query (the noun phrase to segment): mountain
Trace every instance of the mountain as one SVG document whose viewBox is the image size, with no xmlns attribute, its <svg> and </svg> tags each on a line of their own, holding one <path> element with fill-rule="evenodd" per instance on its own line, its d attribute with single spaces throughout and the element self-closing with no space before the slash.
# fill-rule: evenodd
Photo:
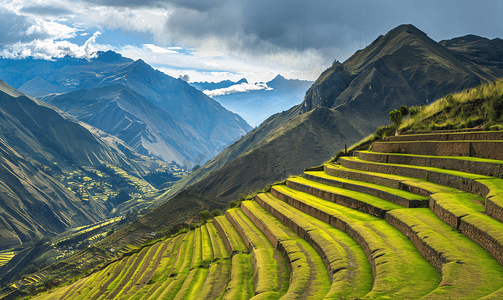
<svg viewBox="0 0 503 300">
<path fill-rule="evenodd" d="M 59 233 L 69 228 L 93 223 L 106 217 L 109 204 L 91 199 L 84 201 L 62 184 L 57 177 L 86 168 L 100 167 L 108 163 L 121 168 L 132 174 L 144 174 L 147 170 L 142 165 L 130 159 L 117 148 L 112 147 L 107 143 L 76 122 L 59 112 L 51 105 L 26 96 L 0 80 L 0 233 L 0 249 L 11 248 L 17 244 Z"/>
<path fill-rule="evenodd" d="M 480 63 L 485 65 L 503 68 L 503 39 L 497 38 L 491 40 L 486 38 L 473 35 L 468 35 L 461 37 L 438 42 L 443 46 L 462 55 L 476 63 Z"/>
<path fill-rule="evenodd" d="M 163 212 L 165 220 L 170 219 L 169 214 L 184 214 L 184 209 L 175 210 L 174 205 L 197 198 L 199 209 L 236 199 L 239 193 L 244 193 L 285 178 L 289 174 L 298 174 L 303 169 L 330 159 L 338 150 L 374 132 L 377 127 L 389 124 L 389 111 L 403 106 L 424 105 L 448 94 L 503 77 L 503 70 L 490 64 L 477 63 L 432 40 L 412 25 L 402 25 L 379 37 L 364 49 L 358 51 L 342 64 L 337 62 L 325 71 L 308 90 L 302 103 L 284 112 L 273 115 L 255 129 L 223 151 L 213 159 L 174 186 L 170 193 L 174 195 L 176 191 L 183 191 L 145 218 L 155 218 L 157 212 Z M 308 131 L 304 129 L 308 120 L 313 129 Z M 328 118 L 328 122 L 316 121 L 318 117 Z M 197 212 L 195 204 L 185 207 Z M 236 176 L 240 178 L 240 184 L 233 180 Z M 295 153 L 305 153 L 301 158 Z M 334 130 L 334 124 L 338 126 L 339 130 Z M 254 176 L 260 172 L 260 178 Z M 166 221 L 163 226 L 170 226 Z M 290 144 L 285 141 L 291 139 Z"/>
<path fill-rule="evenodd" d="M 244 78 L 243 78 L 238 81 L 234 82 L 230 80 L 225 80 L 218 82 L 196 82 L 188 83 L 192 86 L 201 91 L 208 90 L 212 90 L 226 88 L 235 85 L 243 83 L 248 83 L 248 81 Z"/>
<path fill-rule="evenodd" d="M 196 157 L 198 153 L 192 150 L 199 146 L 199 151 L 205 153 L 212 153 L 212 144 L 206 145 L 207 141 L 196 135 L 191 129 L 179 124 L 162 108 L 122 84 L 87 90 L 80 90 L 60 95 L 47 96 L 43 100 L 89 124 L 117 137 L 124 141 L 140 154 L 157 156 L 167 161 L 173 160 L 180 163 L 188 156 Z"/>
<path fill-rule="evenodd" d="M 182 80 L 173 78 L 153 68 L 141 60 L 134 61 L 112 51 L 98 53 L 97 58 L 91 60 L 77 59 L 68 57 L 52 61 L 45 61 L 29 59 L 19 60 L 0 59 L 0 76 L 8 82 L 14 83 L 14 87 L 21 87 L 26 94 L 51 99 L 57 96 L 47 94 L 58 94 L 62 92 L 74 92 L 80 90 L 94 90 L 85 97 L 114 97 L 106 94 L 106 88 L 121 85 L 136 93 L 132 98 L 139 95 L 154 105 L 163 110 L 162 114 L 170 124 L 164 131 L 156 137 L 137 136 L 125 138 L 130 142 L 129 146 L 143 153 L 151 153 L 166 160 L 190 167 L 203 163 L 217 154 L 223 149 L 252 129 L 240 116 L 227 110 L 218 103 Z M 139 132 L 146 130 L 144 121 L 128 129 Z M 65 110 L 79 111 L 79 106 L 71 108 L 69 102 L 65 106 Z M 117 123 L 113 127 L 123 128 L 129 121 L 125 123 Z M 109 132 L 112 125 L 109 124 L 101 130 Z M 74 93 L 65 98 L 70 99 L 80 94 Z M 119 118 L 115 120 L 120 122 L 124 119 Z"/>
<path fill-rule="evenodd" d="M 252 90 L 212 97 L 226 108 L 242 116 L 247 122 L 253 126 L 258 126 L 269 117 L 274 114 L 285 111 L 296 105 L 301 103 L 306 92 L 313 82 L 300 80 L 286 79 L 282 75 L 278 75 L 273 79 L 265 84 L 272 89 Z"/>
</svg>

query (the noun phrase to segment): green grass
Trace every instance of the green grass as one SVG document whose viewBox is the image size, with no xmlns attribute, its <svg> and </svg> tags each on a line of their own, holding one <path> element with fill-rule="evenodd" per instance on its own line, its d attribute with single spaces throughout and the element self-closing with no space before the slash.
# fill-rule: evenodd
<svg viewBox="0 0 503 300">
<path fill-rule="evenodd" d="M 417 112 L 414 116 L 406 118 L 401 124 L 399 128 L 401 130 L 447 129 L 462 128 L 470 128 L 484 123 L 484 128 L 490 128 L 502 123 L 501 112 L 498 106 L 501 106 L 501 100 L 503 96 L 503 80 L 498 80 L 491 83 L 481 85 L 475 88 L 451 95 L 449 95 L 427 106 L 417 107 Z"/>
<path fill-rule="evenodd" d="M 398 164 L 381 163 L 365 161 L 356 157 L 345 157 L 341 159 L 344 161 L 350 161 L 368 164 L 371 165 L 380 166 L 395 167 L 402 170 L 413 169 L 423 170 L 426 171 L 440 173 L 455 176 L 462 178 L 466 178 L 475 180 L 480 179 L 493 179 L 494 177 L 487 176 L 483 175 L 474 174 L 458 171 L 431 167 L 415 166 L 410 166 Z"/>
<path fill-rule="evenodd" d="M 157 299 L 163 291 L 171 282 L 174 278 L 169 276 L 177 258 L 177 254 L 183 241 L 186 236 L 185 234 L 181 234 L 169 241 L 167 246 L 162 248 L 164 250 L 161 254 L 159 263 L 149 282 L 139 291 L 135 295 L 131 298 L 137 300 L 142 299 Z"/>
<path fill-rule="evenodd" d="M 202 248 L 202 265 L 206 267 L 208 266 L 208 264 L 212 262 L 214 258 L 213 250 L 211 240 L 206 226 L 200 226 L 201 230 Z"/>
<path fill-rule="evenodd" d="M 218 299 L 222 297 L 225 292 L 229 280 L 231 268 L 231 259 L 220 259 L 210 265 L 209 272 L 203 287 L 196 299 L 202 299 L 200 300 L 211 299 Z"/>
<path fill-rule="evenodd" d="M 386 297 L 393 299 L 416 299 L 427 294 L 436 288 L 440 281 L 440 274 L 431 264 L 422 257 L 412 243 L 401 233 L 385 221 L 380 219 L 334 203 L 320 199 L 311 195 L 282 186 L 273 188 L 297 202 L 303 204 L 301 211 L 307 212 L 311 210 L 311 216 L 316 210 L 318 218 L 342 230 L 358 241 L 360 245 L 366 252 L 368 259 L 375 265 L 374 285 L 372 291 L 365 297 L 369 299 L 382 299 Z"/>
<path fill-rule="evenodd" d="M 261 294 L 273 296 L 278 299 L 285 294 L 288 289 L 290 275 L 285 259 L 281 253 L 274 248 L 270 242 L 264 235 L 243 213 L 240 209 L 229 209 L 227 212 L 229 218 L 233 219 L 253 245 L 253 251 L 251 255 L 251 259 L 256 281 L 255 282 L 255 293 L 258 297 Z"/>
<path fill-rule="evenodd" d="M 290 286 L 284 298 L 295 298 L 299 297 L 307 299 L 322 299 L 328 292 L 331 286 L 328 274 L 324 264 L 321 258 L 315 250 L 304 240 L 262 208 L 256 201 L 244 201 L 241 206 L 242 210 L 247 210 L 273 234 L 280 242 L 281 246 L 285 249 L 288 259 L 291 264 L 291 271 Z M 253 222 L 257 225 L 256 221 Z"/>
<path fill-rule="evenodd" d="M 477 157 L 459 156 L 435 156 L 425 155 L 415 154 L 393 153 L 382 153 L 378 152 L 362 151 L 358 151 L 360 152 L 373 154 L 392 155 L 398 156 L 413 157 L 435 158 L 447 159 L 458 160 L 469 161 L 487 163 L 492 163 L 501 165 L 503 162 L 502 160 L 497 160 L 482 158 Z"/>
<path fill-rule="evenodd" d="M 294 223 L 304 231 L 308 236 L 307 240 L 311 240 L 313 244 L 311 244 L 318 252 L 321 257 L 326 257 L 326 263 L 328 263 L 327 271 L 331 274 L 337 272 L 333 275 L 331 288 L 324 299 L 342 299 L 343 296 L 348 299 L 361 298 L 371 291 L 373 283 L 373 276 L 371 267 L 367 260 L 364 252 L 358 244 L 345 233 L 298 210 L 279 200 L 271 194 L 259 194 L 257 201 L 263 201 L 277 212 Z M 294 230 L 293 226 L 289 227 Z"/>
<path fill-rule="evenodd" d="M 218 222 L 222 228 L 231 246 L 233 252 L 248 252 L 248 248 L 244 242 L 234 226 L 224 217 L 226 216 L 218 216 L 213 220 Z"/>
<path fill-rule="evenodd" d="M 189 231 L 184 237 L 180 246 L 177 254 L 176 261 L 169 275 L 169 279 L 164 282 L 162 286 L 153 294 L 147 300 L 162 299 L 173 299 L 181 288 L 190 270 L 192 260 L 194 244 L 194 231 Z"/>
<path fill-rule="evenodd" d="M 428 197 L 422 196 L 408 192 L 403 190 L 392 188 L 380 185 L 353 180 L 350 179 L 340 178 L 329 175 L 322 171 L 313 171 L 309 172 L 305 172 L 305 174 L 315 177 L 317 181 L 324 184 L 331 185 L 355 191 L 359 187 L 363 187 L 368 194 L 375 196 L 382 195 L 381 199 L 392 201 L 384 198 L 385 195 L 388 194 L 396 196 L 404 199 L 410 201 L 428 201 Z"/>
<path fill-rule="evenodd" d="M 436 299 L 440 297 L 448 299 L 477 299 L 494 292 L 503 286 L 503 268 L 498 262 L 479 246 L 454 230 L 449 226 L 437 218 L 437 216 L 430 210 L 426 208 L 420 208 L 418 209 L 405 209 L 395 210 L 389 213 L 389 214 L 402 222 L 412 229 L 415 235 L 419 237 L 421 244 L 425 244 L 431 248 L 442 261 L 441 270 L 442 276 L 442 280 L 439 287 L 433 291 L 425 298 L 430 299 Z"/>
<path fill-rule="evenodd" d="M 199 227 L 195 229 L 194 234 L 194 243 L 192 261 L 190 269 L 194 269 L 200 267 L 202 263 L 202 240 L 201 227 Z"/>
<path fill-rule="evenodd" d="M 138 267 L 134 273 L 131 278 L 130 283 L 128 283 L 117 297 L 119 297 L 122 299 L 128 299 L 137 292 L 140 288 L 146 284 L 148 280 L 146 277 L 150 277 L 149 272 L 151 272 L 153 265 L 157 259 L 157 258 L 160 253 L 162 243 L 159 242 L 149 247 L 145 247 L 142 251 L 147 250 L 147 251 Z"/>
<path fill-rule="evenodd" d="M 222 238 L 219 234 L 213 223 L 207 223 L 206 225 L 209 235 L 214 254 L 214 259 L 219 259 L 230 258 L 230 256 L 228 252 L 227 251 L 226 247 Z"/>
<path fill-rule="evenodd" d="M 225 293 L 223 298 L 224 300 L 243 299 L 247 299 L 251 298 L 254 294 L 254 288 L 253 269 L 251 263 L 251 255 L 246 253 L 239 253 L 232 256 L 231 273 L 231 277 Z"/>
<path fill-rule="evenodd" d="M 340 204 L 339 202 L 343 202 L 344 200 L 340 201 L 337 196 L 341 196 L 343 197 L 352 199 L 357 202 L 371 206 L 383 211 L 387 211 L 395 209 L 402 208 L 402 206 L 390 202 L 374 196 L 368 194 L 347 190 L 343 188 L 336 187 L 312 181 L 299 177 L 290 177 L 287 182 L 292 182 L 307 186 L 312 190 L 316 190 L 320 191 L 325 194 L 329 194 L 336 196 L 335 200 Z M 334 197 L 330 197 L 333 199 Z"/>
<path fill-rule="evenodd" d="M 207 277 L 209 271 L 207 268 L 203 268 L 197 267 L 199 268 L 192 269 L 184 281 L 179 291 L 174 298 L 176 300 L 186 300 L 195 299 L 202 289 Z"/>
</svg>

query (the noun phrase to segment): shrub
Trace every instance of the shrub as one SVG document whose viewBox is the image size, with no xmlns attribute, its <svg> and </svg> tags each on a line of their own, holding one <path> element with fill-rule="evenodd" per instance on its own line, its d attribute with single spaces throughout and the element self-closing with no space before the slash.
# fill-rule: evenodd
<svg viewBox="0 0 503 300">
<path fill-rule="evenodd" d="M 419 107 L 413 106 L 409 108 L 408 112 L 411 117 L 416 115 L 420 112 L 421 108 Z"/>
<path fill-rule="evenodd" d="M 218 209 L 216 209 L 212 211 L 213 218 L 214 217 L 216 217 L 221 215 L 221 211 Z"/>
<path fill-rule="evenodd" d="M 395 126 L 401 125 L 400 124 L 402 120 L 402 115 L 400 111 L 400 110 L 395 109 L 395 110 L 389 112 L 389 115 L 391 120 Z"/>
<path fill-rule="evenodd" d="M 403 118 L 404 117 L 406 116 L 409 115 L 409 110 L 407 106 L 403 105 L 402 105 L 399 110 L 400 110 L 400 112 Z"/>
<path fill-rule="evenodd" d="M 199 217 L 203 223 L 205 223 L 209 220 L 212 219 L 213 216 L 212 215 L 208 210 L 204 210 L 204 211 L 199 212 Z"/>
<path fill-rule="evenodd" d="M 235 208 L 239 206 L 239 203 L 237 201 L 231 200 L 233 201 L 230 201 L 228 205 L 229 205 L 229 208 Z"/>
<path fill-rule="evenodd" d="M 503 130 L 503 125 L 497 124 L 495 125 L 490 126 L 490 130 L 493 131 L 499 131 Z"/>
</svg>

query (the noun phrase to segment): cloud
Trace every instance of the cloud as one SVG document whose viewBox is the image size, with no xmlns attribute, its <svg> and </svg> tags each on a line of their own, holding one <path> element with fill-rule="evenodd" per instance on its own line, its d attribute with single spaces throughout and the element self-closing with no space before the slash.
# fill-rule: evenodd
<svg viewBox="0 0 503 300">
<path fill-rule="evenodd" d="M 18 42 L 11 45 L 7 45 L 0 53 L 1 57 L 13 59 L 23 59 L 28 57 L 32 57 L 36 59 L 42 59 L 49 60 L 63 57 L 67 55 L 78 58 L 82 58 L 89 59 L 95 57 L 97 51 L 94 45 L 96 38 L 101 34 L 98 30 L 94 35 L 87 40 L 82 47 L 67 41 L 56 41 L 52 39 L 39 40 L 39 38 L 28 43 L 24 43 Z"/>
<path fill-rule="evenodd" d="M 152 52 L 157 53 L 164 54 L 168 53 L 173 54 L 178 54 L 178 52 L 176 51 L 171 50 L 167 48 L 160 47 L 152 44 L 143 44 L 143 46 L 151 50 Z M 171 49 L 174 48 L 173 46 Z"/>
<path fill-rule="evenodd" d="M 72 14 L 72 11 L 65 8 L 50 5 L 40 6 L 26 6 L 21 8 L 20 11 L 21 13 L 25 13 L 44 16 L 56 16 L 67 15 Z"/>
<path fill-rule="evenodd" d="M 76 33 L 79 30 L 54 21 L 47 21 L 38 18 L 34 20 L 35 24 L 30 26 L 26 31 L 27 36 L 46 36 L 52 39 L 66 39 L 70 38 L 75 37 Z"/>
<path fill-rule="evenodd" d="M 226 95 L 228 94 L 244 92 L 260 90 L 272 90 L 272 88 L 268 86 L 264 83 L 258 83 L 252 84 L 246 83 L 242 83 L 238 85 L 234 85 L 226 88 L 211 90 L 205 90 L 202 92 L 211 97 L 218 96 Z"/>
<path fill-rule="evenodd" d="M 188 81 L 190 80 L 190 76 L 186 74 L 180 74 L 178 78 L 178 79 L 182 79 L 182 80 L 187 82 Z"/>
</svg>

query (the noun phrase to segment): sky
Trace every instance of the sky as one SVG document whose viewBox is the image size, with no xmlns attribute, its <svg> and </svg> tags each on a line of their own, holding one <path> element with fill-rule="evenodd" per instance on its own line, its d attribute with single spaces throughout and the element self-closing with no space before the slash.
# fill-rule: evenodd
<svg viewBox="0 0 503 300">
<path fill-rule="evenodd" d="M 53 59 L 67 55 L 90 58 L 98 51 L 112 50 L 132 59 L 142 59 L 157 69 L 175 77 L 182 77 L 191 81 L 211 81 L 216 82 L 227 79 L 236 81 L 244 77 L 250 82 L 267 82 L 279 74 L 289 79 L 314 80 L 337 59 L 342 62 L 348 58 L 356 51 L 365 47 L 379 36 L 402 24 L 412 24 L 437 41 L 472 34 L 490 38 L 503 38 L 503 0 L 468 1 L 464 0 L 421 1 L 399 0 L 287 0 L 283 1 L 257 0 L 77 0 L 0 0 L 0 56 L 20 59 L 30 56 L 41 59 Z"/>
</svg>

